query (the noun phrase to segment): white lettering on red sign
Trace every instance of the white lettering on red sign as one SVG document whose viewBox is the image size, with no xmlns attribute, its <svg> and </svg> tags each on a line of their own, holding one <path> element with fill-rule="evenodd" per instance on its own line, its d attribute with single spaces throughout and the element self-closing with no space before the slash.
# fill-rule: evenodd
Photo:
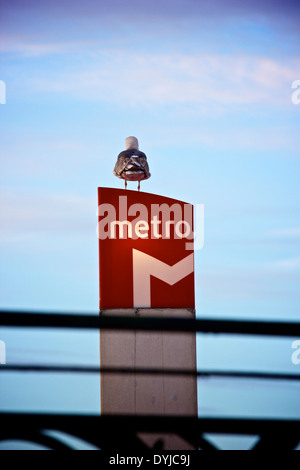
<svg viewBox="0 0 300 470">
<path fill-rule="evenodd" d="M 133 248 L 133 281 L 134 303 L 135 308 L 151 308 L 151 280 L 150 276 L 153 276 L 172 286 L 190 274 L 194 271 L 194 258 L 192 253 L 172 266 L 169 265 L 147 254 Z"/>
</svg>

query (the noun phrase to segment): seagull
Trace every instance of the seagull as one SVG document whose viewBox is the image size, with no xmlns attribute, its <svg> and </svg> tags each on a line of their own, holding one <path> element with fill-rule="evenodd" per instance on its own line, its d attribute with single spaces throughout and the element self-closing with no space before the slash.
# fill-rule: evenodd
<svg viewBox="0 0 300 470">
<path fill-rule="evenodd" d="M 121 152 L 118 156 L 118 158 L 113 171 L 114 175 L 125 180 L 125 189 L 127 189 L 127 181 L 138 181 L 138 191 L 140 191 L 140 181 L 150 178 L 151 174 L 150 173 L 146 155 L 143 152 L 139 151 L 139 146 L 137 137 L 132 136 L 126 137 L 125 146 L 125 150 Z"/>
</svg>

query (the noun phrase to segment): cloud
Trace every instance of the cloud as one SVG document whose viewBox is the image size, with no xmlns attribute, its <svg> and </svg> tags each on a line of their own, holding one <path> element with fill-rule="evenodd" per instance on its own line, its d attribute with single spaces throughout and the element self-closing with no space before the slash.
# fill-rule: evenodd
<svg viewBox="0 0 300 470">
<path fill-rule="evenodd" d="M 134 106 L 139 104 L 152 106 L 157 105 L 184 104 L 189 103 L 194 106 L 212 105 L 217 104 L 224 107 L 230 105 L 267 104 L 271 105 L 286 104 L 290 106 L 291 84 L 298 75 L 300 64 L 300 59 L 276 60 L 261 56 L 219 54 L 215 55 L 201 54 L 200 55 L 140 53 L 129 50 L 107 49 L 98 51 L 95 57 L 86 66 L 84 71 L 80 70 L 50 71 L 44 74 L 38 73 L 26 83 L 32 91 L 64 94 L 74 96 L 80 99 L 122 103 Z"/>
<path fill-rule="evenodd" d="M 284 259 L 274 262 L 274 264 L 273 264 L 275 268 L 281 269 L 289 271 L 294 271 L 299 269 L 300 267 L 300 257 L 295 257 L 291 258 Z"/>
<path fill-rule="evenodd" d="M 17 235 L 23 235 L 29 232 L 51 231 L 55 230 L 62 231 L 81 231 L 93 229 L 93 221 L 95 226 L 95 238 L 97 220 L 94 200 L 69 194 L 45 193 L 16 194 L 16 193 L 2 191 L 1 196 L 1 229 L 5 239 L 5 231 L 12 231 Z"/>
<path fill-rule="evenodd" d="M 285 228 L 283 229 L 275 229 L 271 231 L 270 232 L 271 237 L 272 236 L 284 238 L 300 238 L 300 228 Z"/>
<path fill-rule="evenodd" d="M 54 55 L 60 55 L 84 52 L 89 48 L 98 47 L 101 45 L 101 41 L 71 41 L 49 42 L 34 41 L 26 37 L 10 36 L 12 37 L 1 37 L 0 52 L 5 53 L 9 52 L 17 54 L 25 58 L 37 58 Z"/>
<path fill-rule="evenodd" d="M 299 285 L 300 277 L 299 268 L 270 265 L 261 269 L 258 265 L 256 269 L 248 268 L 245 262 L 241 269 L 229 269 L 225 266 L 214 269 L 199 268 L 196 272 L 196 302 L 198 315 L 217 317 L 238 318 L 269 319 L 274 321 L 275 318 L 289 320 L 299 318 Z"/>
</svg>

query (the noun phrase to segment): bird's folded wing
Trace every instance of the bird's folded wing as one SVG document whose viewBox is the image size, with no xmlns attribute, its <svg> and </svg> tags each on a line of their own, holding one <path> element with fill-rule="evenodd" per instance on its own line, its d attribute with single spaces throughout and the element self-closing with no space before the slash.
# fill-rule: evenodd
<svg viewBox="0 0 300 470">
<path fill-rule="evenodd" d="M 130 159 L 127 157 L 119 157 L 115 166 L 113 172 L 116 176 L 120 176 L 122 172 L 123 172 L 126 167 L 127 164 Z"/>
<path fill-rule="evenodd" d="M 143 159 L 140 159 L 141 166 L 142 166 L 147 177 L 150 177 L 150 172 L 148 163 L 146 158 L 141 158 Z"/>
</svg>

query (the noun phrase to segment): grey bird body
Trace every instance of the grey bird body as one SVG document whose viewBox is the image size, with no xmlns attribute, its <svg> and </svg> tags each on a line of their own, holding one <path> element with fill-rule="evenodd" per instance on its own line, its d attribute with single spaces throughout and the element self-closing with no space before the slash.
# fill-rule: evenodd
<svg viewBox="0 0 300 470">
<path fill-rule="evenodd" d="M 114 175 L 125 180 L 125 189 L 127 185 L 127 181 L 141 181 L 150 178 L 151 174 L 150 173 L 146 155 L 138 149 L 138 140 L 134 137 L 128 137 L 126 140 L 126 148 L 119 155 L 113 171 Z"/>
</svg>

